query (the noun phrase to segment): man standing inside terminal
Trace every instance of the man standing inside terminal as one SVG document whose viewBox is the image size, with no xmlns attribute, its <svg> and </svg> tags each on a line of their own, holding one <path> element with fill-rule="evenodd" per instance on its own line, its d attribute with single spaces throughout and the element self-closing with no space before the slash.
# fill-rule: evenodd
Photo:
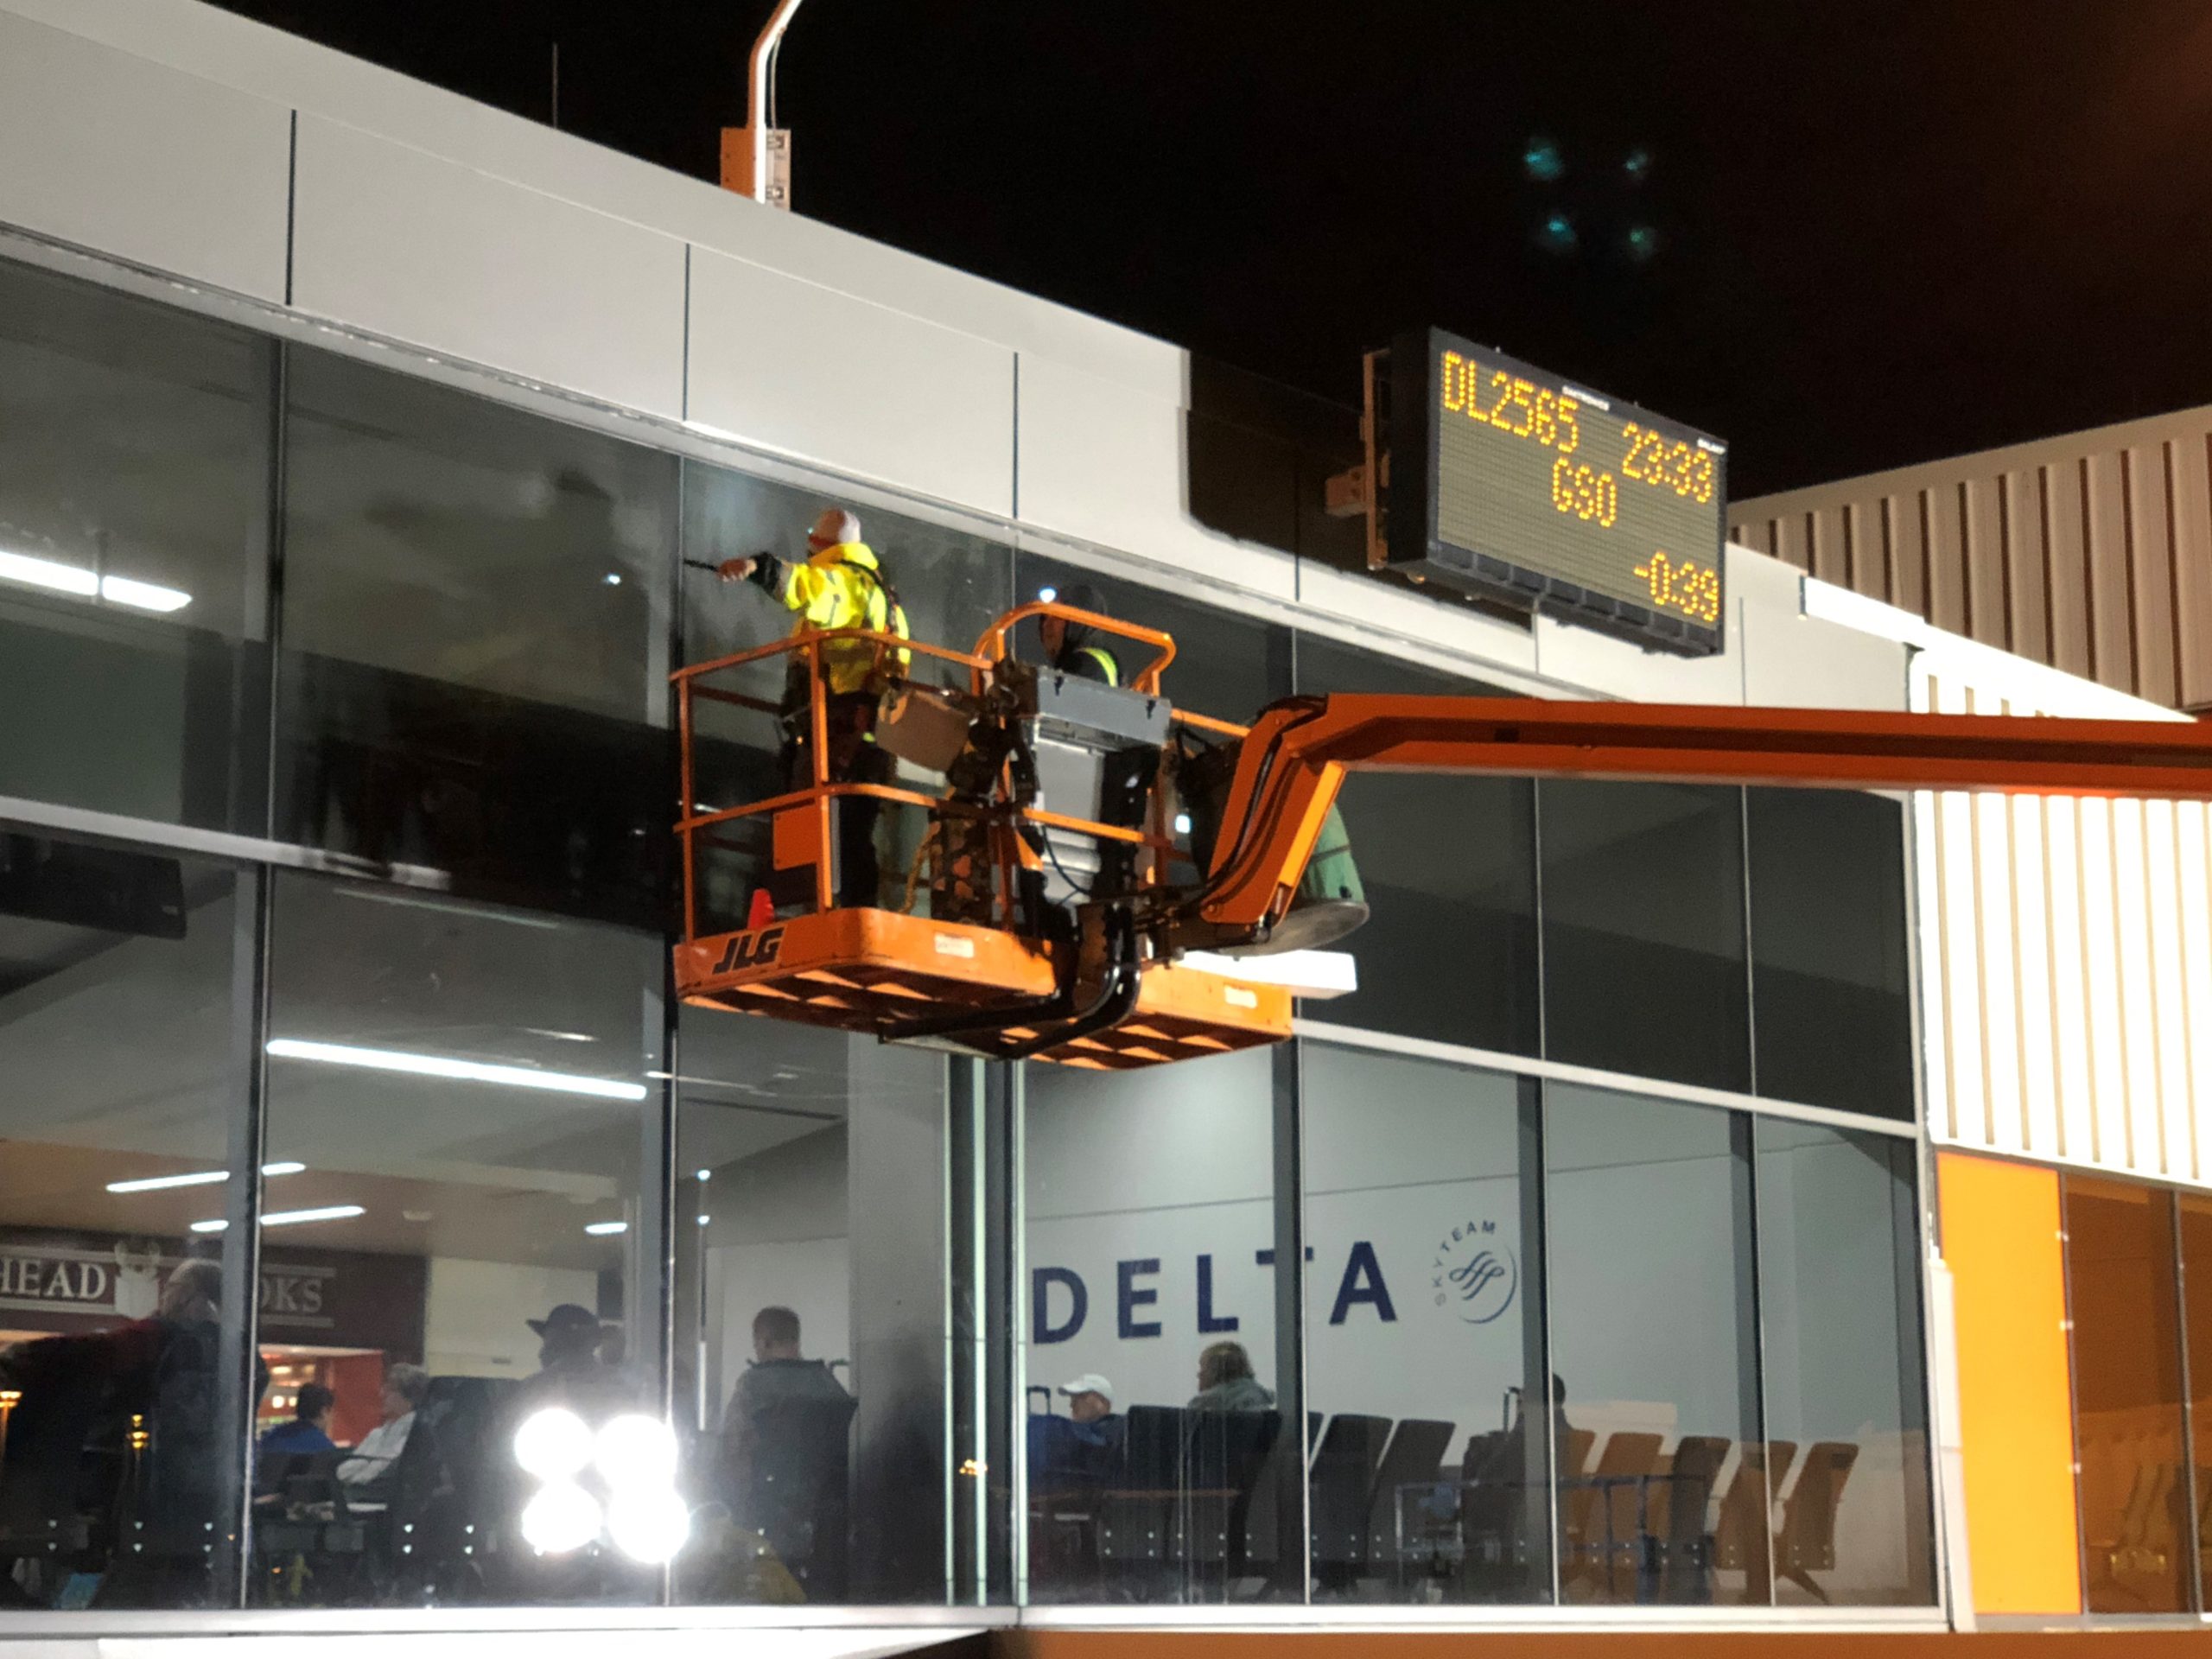
<svg viewBox="0 0 2212 1659">
<path fill-rule="evenodd" d="M 861 628 L 908 638 L 906 616 L 873 550 L 861 541 L 860 521 L 849 510 L 830 506 L 819 514 L 807 537 L 809 557 L 795 565 L 766 552 L 725 560 L 716 569 L 723 582 L 750 581 L 798 615 L 791 635 Z M 891 651 L 865 639 L 840 639 L 822 647 L 827 734 L 827 779 L 832 782 L 887 785 L 894 765 L 874 741 L 874 714 L 883 682 L 905 676 L 912 655 L 903 646 Z M 882 803 L 874 797 L 848 797 L 837 804 L 838 903 L 848 906 L 875 904 L 880 878 L 874 836 Z M 807 745 L 811 732 L 804 659 L 796 652 L 791 658 L 782 714 L 786 733 L 780 757 L 785 788 L 804 788 L 812 782 Z"/>
</svg>

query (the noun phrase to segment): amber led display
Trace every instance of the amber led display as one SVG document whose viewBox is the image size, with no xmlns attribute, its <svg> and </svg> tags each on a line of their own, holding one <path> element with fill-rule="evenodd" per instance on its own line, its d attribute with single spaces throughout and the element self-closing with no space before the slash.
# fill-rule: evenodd
<svg viewBox="0 0 2212 1659">
<path fill-rule="evenodd" d="M 1433 330 L 1398 341 L 1391 354 L 1389 563 L 1469 592 L 1624 634 L 1656 647 L 1700 655 L 1722 649 L 1724 604 L 1722 568 L 1726 446 L 1707 435 L 1465 340 Z"/>
</svg>

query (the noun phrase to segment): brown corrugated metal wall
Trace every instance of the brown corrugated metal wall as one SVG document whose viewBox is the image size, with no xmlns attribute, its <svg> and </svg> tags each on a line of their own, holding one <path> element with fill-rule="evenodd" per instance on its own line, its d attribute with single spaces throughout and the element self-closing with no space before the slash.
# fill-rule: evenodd
<svg viewBox="0 0 2212 1659">
<path fill-rule="evenodd" d="M 1824 580 L 1918 613 L 1938 626 L 2170 707 L 2212 711 L 2212 409 L 2197 410 L 1997 452 L 1731 505 L 1732 540 L 1784 559 Z"/>
</svg>

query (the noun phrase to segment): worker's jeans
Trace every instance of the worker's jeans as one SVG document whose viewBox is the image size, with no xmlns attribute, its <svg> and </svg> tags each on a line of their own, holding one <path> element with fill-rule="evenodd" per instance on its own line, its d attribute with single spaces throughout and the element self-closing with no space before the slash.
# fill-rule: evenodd
<svg viewBox="0 0 2212 1659">
<path fill-rule="evenodd" d="M 876 707 L 875 696 L 863 692 L 829 695 L 824 701 L 829 734 L 827 777 L 832 783 L 891 784 L 895 774 L 895 761 L 875 744 L 871 734 Z M 880 872 L 874 836 L 885 803 L 871 796 L 834 797 L 836 827 L 836 902 L 840 907 L 874 906 L 880 903 Z M 813 783 L 810 732 L 803 727 L 788 734 L 780 755 L 786 789 L 807 789 Z M 789 717 L 793 725 L 805 719 L 803 708 Z"/>
</svg>

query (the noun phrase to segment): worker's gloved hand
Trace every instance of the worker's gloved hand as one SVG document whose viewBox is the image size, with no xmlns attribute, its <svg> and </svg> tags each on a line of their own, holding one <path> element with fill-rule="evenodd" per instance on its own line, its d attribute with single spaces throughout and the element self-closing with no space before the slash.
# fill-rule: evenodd
<svg viewBox="0 0 2212 1659">
<path fill-rule="evenodd" d="M 717 570 L 718 577 L 724 582 L 736 582 L 745 580 L 752 575 L 757 560 L 750 556 L 729 558 L 721 563 Z"/>
</svg>

